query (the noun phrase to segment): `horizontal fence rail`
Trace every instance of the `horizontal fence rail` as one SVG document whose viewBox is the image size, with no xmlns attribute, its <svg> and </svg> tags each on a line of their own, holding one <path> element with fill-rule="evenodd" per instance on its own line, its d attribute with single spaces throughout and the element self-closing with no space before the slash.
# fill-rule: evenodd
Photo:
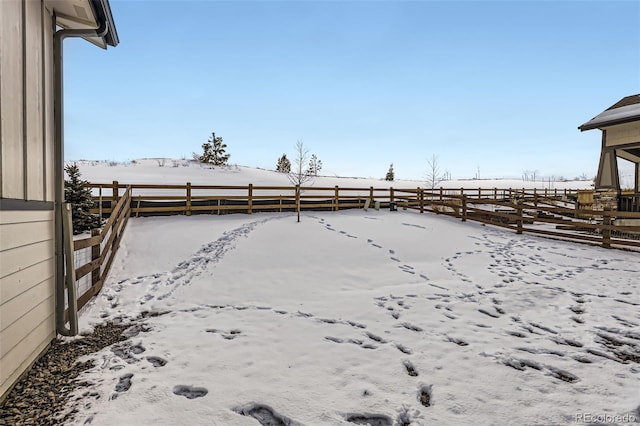
<svg viewBox="0 0 640 426">
<path fill-rule="evenodd" d="M 123 185 L 116 182 L 88 184 L 99 207 L 92 211 L 107 216 L 119 202 L 124 191 L 130 190 L 130 214 L 136 216 L 215 214 L 297 211 L 299 205 L 301 210 L 317 210 L 334 211 L 357 208 L 390 208 L 411 209 L 456 217 L 464 221 L 469 220 L 511 229 L 518 233 L 528 232 L 536 234 L 611 247 L 640 247 L 640 213 L 594 210 L 590 204 L 582 204 L 578 201 L 589 190 L 504 188 L 441 188 L 337 187 L 300 187 L 299 192 L 295 186 L 223 185 L 163 185 L 143 184 Z"/>
<path fill-rule="evenodd" d="M 103 286 L 117 251 L 129 217 L 134 216 L 217 214 L 268 212 L 291 212 L 299 210 L 339 211 L 345 209 L 407 209 L 454 217 L 464 221 L 474 221 L 513 230 L 518 234 L 526 232 L 559 239 L 617 248 L 640 249 L 640 213 L 584 208 L 592 204 L 580 203 L 579 198 L 585 191 L 545 189 L 462 188 L 458 189 L 393 188 L 357 187 L 353 188 L 327 187 L 259 186 L 171 185 L 151 185 L 147 184 L 123 185 L 115 181 L 109 184 L 88 183 L 97 206 L 92 212 L 108 218 L 101 229 L 94 229 L 90 237 L 74 240 L 74 257 L 86 259 L 76 263 L 76 286 L 81 280 L 88 281 L 88 289 L 78 292 L 78 309 L 82 308 Z"/>
<path fill-rule="evenodd" d="M 77 309 L 81 309 L 91 298 L 99 292 L 105 281 L 118 248 L 128 220 L 131 214 L 131 188 L 125 188 L 124 193 L 119 196 L 110 212 L 109 216 L 102 228 L 92 230 L 90 237 L 74 240 L 74 255 L 77 259 L 79 253 L 90 251 L 90 256 L 84 256 L 80 258 L 89 258 L 87 262 L 75 266 L 76 287 L 80 281 L 84 281 L 89 277 L 89 287 L 84 291 L 78 293 Z M 65 311 L 65 321 L 69 313 Z"/>
</svg>

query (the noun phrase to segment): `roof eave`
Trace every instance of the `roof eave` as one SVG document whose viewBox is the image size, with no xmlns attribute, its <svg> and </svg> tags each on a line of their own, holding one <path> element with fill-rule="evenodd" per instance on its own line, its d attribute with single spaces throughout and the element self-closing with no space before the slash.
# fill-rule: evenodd
<svg viewBox="0 0 640 426">
<path fill-rule="evenodd" d="M 106 34 L 102 37 L 105 43 L 110 46 L 115 47 L 119 44 L 119 39 L 108 0 L 91 0 L 91 4 L 94 10 L 94 12 L 99 24 L 104 22 L 108 30 Z"/>
<path fill-rule="evenodd" d="M 614 125 L 623 124 L 636 121 L 640 121 L 640 117 L 636 116 L 634 117 L 627 117 L 614 120 L 607 121 L 590 124 L 588 122 L 578 127 L 579 131 L 586 131 L 594 129 L 599 129 L 610 126 Z"/>
</svg>

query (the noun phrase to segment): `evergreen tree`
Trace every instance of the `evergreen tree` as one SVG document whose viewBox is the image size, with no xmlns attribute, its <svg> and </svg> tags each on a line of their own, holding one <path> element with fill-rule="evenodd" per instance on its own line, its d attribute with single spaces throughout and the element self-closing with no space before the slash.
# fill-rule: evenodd
<svg viewBox="0 0 640 426">
<path fill-rule="evenodd" d="M 393 163 L 391 163 L 391 164 L 385 178 L 386 181 L 394 181 L 395 177 L 393 166 Z"/>
<path fill-rule="evenodd" d="M 317 177 L 319 172 L 322 168 L 322 161 L 318 160 L 317 156 L 314 154 L 310 157 L 308 168 L 306 173 L 310 176 L 314 176 Z"/>
<path fill-rule="evenodd" d="M 286 157 L 286 154 L 283 154 L 283 156 L 279 158 L 277 164 L 276 171 L 283 173 L 290 173 L 291 169 L 291 164 L 290 160 Z"/>
<path fill-rule="evenodd" d="M 216 137 L 214 132 L 212 132 L 212 135 L 207 142 L 202 145 L 203 150 L 203 154 L 197 158 L 201 163 L 209 163 L 215 165 L 226 165 L 231 155 L 225 153 L 227 145 L 223 143 L 222 137 Z"/>
<path fill-rule="evenodd" d="M 80 179 L 80 171 L 76 163 L 65 166 L 65 170 L 69 178 L 64 184 L 65 203 L 72 203 L 72 213 L 73 233 L 76 235 L 101 226 L 103 221 L 98 215 L 90 213 L 90 209 L 95 205 L 91 197 L 91 190 L 87 185 L 87 181 Z"/>
</svg>

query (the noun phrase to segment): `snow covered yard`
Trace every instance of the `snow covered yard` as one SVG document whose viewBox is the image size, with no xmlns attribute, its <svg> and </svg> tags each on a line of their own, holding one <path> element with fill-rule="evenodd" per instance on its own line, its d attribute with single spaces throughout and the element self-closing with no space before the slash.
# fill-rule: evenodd
<svg viewBox="0 0 640 426">
<path fill-rule="evenodd" d="M 81 312 L 80 321 L 84 327 L 121 317 L 133 318 L 146 311 L 154 313 L 131 339 L 95 354 L 96 366 L 81 378 L 92 383 L 90 393 L 81 388 L 76 424 L 114 425 L 133 424 L 298 425 L 567 424 L 589 415 L 619 422 L 640 421 L 640 301 L 638 254 L 549 240 L 434 215 L 411 212 L 349 211 L 303 214 L 301 224 L 291 214 L 269 214 L 131 219 L 109 278 L 101 294 Z"/>
</svg>

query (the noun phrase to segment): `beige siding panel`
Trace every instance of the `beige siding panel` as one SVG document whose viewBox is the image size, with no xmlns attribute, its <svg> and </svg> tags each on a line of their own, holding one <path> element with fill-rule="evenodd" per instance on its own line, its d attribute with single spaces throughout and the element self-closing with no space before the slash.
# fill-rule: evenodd
<svg viewBox="0 0 640 426">
<path fill-rule="evenodd" d="M 53 221 L 54 217 L 54 213 L 53 210 L 29 211 L 13 211 L 5 210 L 0 212 L 0 225 L 9 224 L 14 224 L 30 222 Z"/>
<path fill-rule="evenodd" d="M 2 174 L 0 188 L 0 196 L 4 198 L 24 199 L 23 148 L 23 48 L 22 15 L 23 1 L 0 1 L 1 5 L 0 13 L 1 21 L 0 27 L 2 44 L 0 48 L 0 87 L 0 107 L 1 115 L 0 120 L 1 168 Z"/>
<path fill-rule="evenodd" d="M 10 352 L 0 359 L 0 395 L 4 394 L 6 391 L 35 360 L 46 347 L 55 337 L 54 318 L 47 318 L 13 348 Z"/>
<path fill-rule="evenodd" d="M 43 110 L 42 47 L 42 23 L 41 3 L 37 1 L 27 1 L 25 5 L 26 19 L 26 99 L 26 142 L 27 146 L 25 170 L 27 182 L 27 191 L 26 198 L 30 200 L 45 200 L 43 169 L 44 152 L 43 139 L 43 122 L 42 118 Z"/>
<path fill-rule="evenodd" d="M 2 246 L 1 251 L 12 249 L 31 244 L 35 242 L 47 241 L 53 239 L 53 223 L 49 221 L 11 224 L 0 224 L 0 241 L 2 241 Z"/>
<path fill-rule="evenodd" d="M 39 304 L 31 310 L 27 312 L 19 319 L 0 333 L 0 340 L 3 342 L 0 346 L 0 359 L 4 357 L 38 326 L 43 321 L 53 317 L 55 308 L 54 297 L 52 296 Z"/>
<path fill-rule="evenodd" d="M 16 297 L 4 303 L 0 306 L 0 330 L 2 332 L 17 321 L 28 312 L 33 309 L 45 300 L 55 296 L 55 291 L 52 279 L 43 282 L 35 286 Z"/>
<path fill-rule="evenodd" d="M 4 278 L 0 279 L 0 306 L 35 286 L 40 284 L 42 281 L 54 278 L 55 266 L 54 259 L 51 258 L 26 268 L 20 271 L 10 275 Z"/>
<path fill-rule="evenodd" d="M 54 118 L 53 114 L 54 104 L 54 82 L 53 75 L 54 71 L 53 66 L 53 27 L 51 23 L 52 18 L 49 11 L 43 8 L 44 40 L 43 39 L 44 75 L 44 124 L 43 133 L 44 143 L 43 164 L 45 172 L 44 178 L 45 182 L 45 201 L 54 201 Z"/>
<path fill-rule="evenodd" d="M 54 252 L 53 241 L 44 241 L 0 252 L 0 279 L 17 272 L 37 263 L 53 257 Z"/>
<path fill-rule="evenodd" d="M 606 132 L 606 145 L 607 147 L 640 142 L 640 122 L 632 122 L 609 127 L 605 128 Z"/>
</svg>

